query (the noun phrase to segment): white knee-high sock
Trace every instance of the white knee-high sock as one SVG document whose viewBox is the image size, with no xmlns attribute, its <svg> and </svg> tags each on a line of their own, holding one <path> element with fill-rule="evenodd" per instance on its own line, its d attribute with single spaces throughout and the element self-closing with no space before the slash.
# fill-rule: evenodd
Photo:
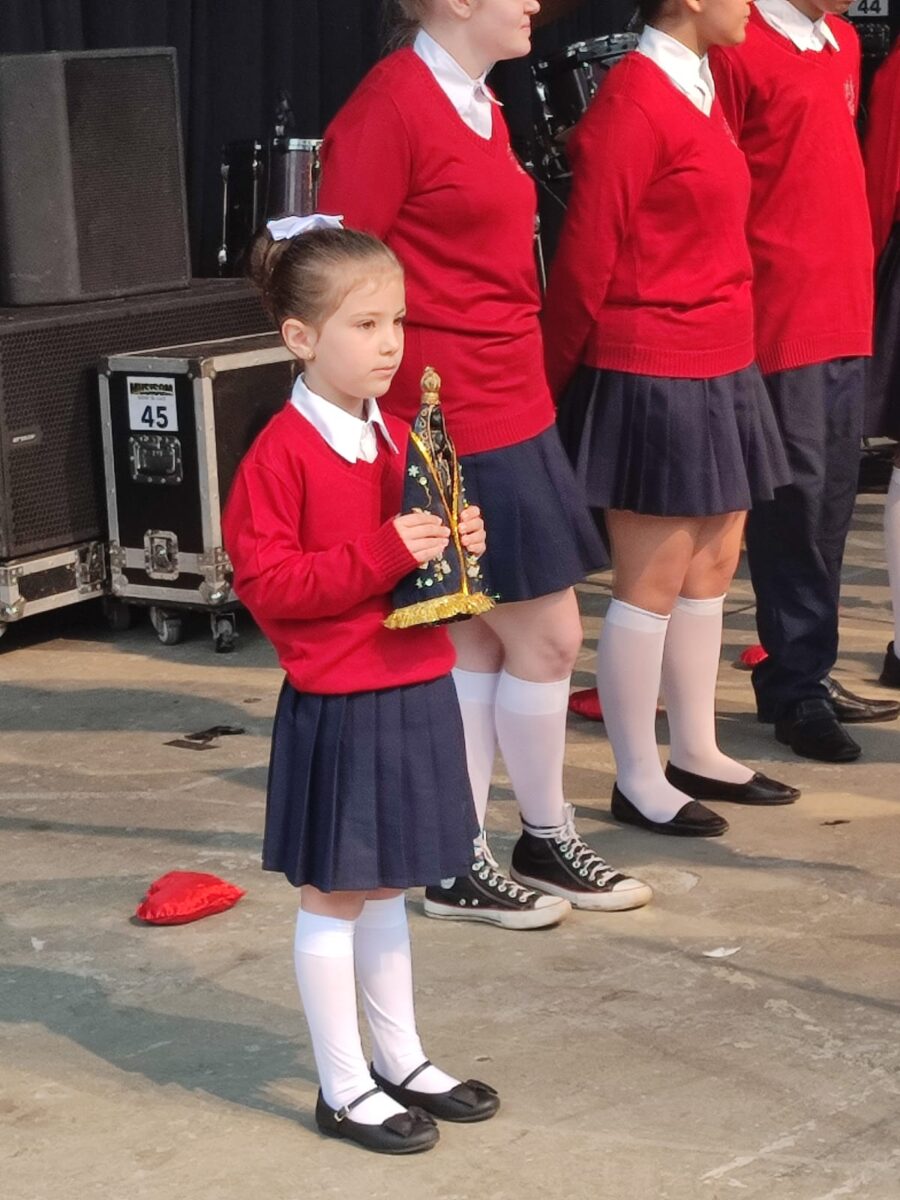
<svg viewBox="0 0 900 1200">
<path fill-rule="evenodd" d="M 297 919 L 294 953 L 297 981 L 308 1025 L 323 1097 L 330 1108 L 339 1109 L 375 1087 L 364 1057 L 360 1040 L 354 967 L 354 922 L 304 912 L 301 908 Z M 382 1092 L 352 1109 L 351 1119 L 366 1124 L 379 1124 L 404 1109 Z"/>
<path fill-rule="evenodd" d="M 483 831 L 497 744 L 494 711 L 497 688 L 500 676 L 499 672 L 485 673 L 468 671 L 455 668 L 452 673 L 463 721 L 468 771 L 479 825 Z"/>
<path fill-rule="evenodd" d="M 754 776 L 751 769 L 721 752 L 717 743 L 715 716 L 715 698 L 722 639 L 724 596 L 706 599 L 690 599 L 679 596 L 673 609 L 666 635 L 662 671 L 662 689 L 665 700 L 670 734 L 670 762 L 684 770 L 725 782 L 740 784 L 748 782 Z"/>
<path fill-rule="evenodd" d="M 892 471 L 884 511 L 884 533 L 889 584 L 892 601 L 894 625 L 894 653 L 900 655 L 900 470 L 896 466 Z"/>
<path fill-rule="evenodd" d="M 597 683 L 603 706 L 605 728 L 615 755 L 618 787 L 627 799 L 652 821 L 667 822 L 689 801 L 689 797 L 671 786 L 665 778 L 657 747 L 655 729 L 656 709 L 659 696 L 662 661 L 669 618 L 614 599 L 609 606 L 598 643 Z"/>
<path fill-rule="evenodd" d="M 549 836 L 565 825 L 567 819 L 563 786 L 563 772 L 570 677 L 555 682 L 539 683 L 522 680 L 503 670 L 500 674 L 496 697 L 495 718 L 499 744 L 519 807 L 523 822 L 533 834 Z"/>
<path fill-rule="evenodd" d="M 367 901 L 356 925 L 355 948 L 356 969 L 372 1038 L 374 1065 L 379 1074 L 397 1085 L 426 1060 L 416 1028 L 410 942 L 404 895 L 389 900 Z M 429 1066 L 409 1085 L 413 1090 L 432 1093 L 446 1092 L 460 1082 L 434 1066 Z"/>
</svg>

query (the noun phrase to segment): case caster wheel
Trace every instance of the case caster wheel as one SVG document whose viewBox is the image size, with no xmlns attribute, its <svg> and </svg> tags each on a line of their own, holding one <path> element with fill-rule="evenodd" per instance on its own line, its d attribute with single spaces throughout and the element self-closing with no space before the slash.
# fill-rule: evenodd
<svg viewBox="0 0 900 1200">
<path fill-rule="evenodd" d="M 114 632 L 124 632 L 131 628 L 133 620 L 133 610 L 131 606 L 124 602 L 113 597 L 104 597 L 103 602 L 103 613 L 109 629 Z"/>
<path fill-rule="evenodd" d="M 183 621 L 182 617 L 153 606 L 150 610 L 150 619 L 153 626 L 161 643 L 168 646 L 175 645 L 181 642 L 183 637 Z"/>
<path fill-rule="evenodd" d="M 234 650 L 237 636 L 235 617 L 231 614 L 219 614 L 211 617 L 211 622 L 215 653 L 229 653 Z"/>
</svg>

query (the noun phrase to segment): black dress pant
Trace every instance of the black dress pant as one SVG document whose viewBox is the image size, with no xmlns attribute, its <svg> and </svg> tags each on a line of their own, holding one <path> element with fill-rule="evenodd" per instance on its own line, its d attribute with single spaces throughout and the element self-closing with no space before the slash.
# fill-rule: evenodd
<svg viewBox="0 0 900 1200">
<path fill-rule="evenodd" d="M 822 681 L 832 668 L 837 657 L 840 578 L 845 542 L 853 512 L 857 488 L 866 368 L 865 358 L 845 358 L 776 373 L 765 377 L 793 475 L 793 483 L 777 490 L 774 500 L 757 504 L 749 515 L 746 538 L 751 579 L 756 596 L 758 634 L 769 657 L 753 671 L 753 682 L 760 720 L 775 721 L 799 700 L 826 695 Z"/>
</svg>

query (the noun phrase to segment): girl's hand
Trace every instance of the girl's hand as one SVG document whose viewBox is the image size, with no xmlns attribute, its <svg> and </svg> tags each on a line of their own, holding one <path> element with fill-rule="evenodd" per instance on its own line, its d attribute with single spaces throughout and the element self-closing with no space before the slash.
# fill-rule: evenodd
<svg viewBox="0 0 900 1200">
<path fill-rule="evenodd" d="M 450 530 L 443 525 L 439 517 L 428 513 L 410 513 L 394 518 L 394 527 L 406 547 L 420 565 L 442 556 L 449 542 Z"/>
<path fill-rule="evenodd" d="M 476 558 L 482 556 L 486 549 L 486 532 L 480 509 L 476 506 L 469 506 L 461 512 L 459 522 L 460 540 L 465 550 Z"/>
</svg>

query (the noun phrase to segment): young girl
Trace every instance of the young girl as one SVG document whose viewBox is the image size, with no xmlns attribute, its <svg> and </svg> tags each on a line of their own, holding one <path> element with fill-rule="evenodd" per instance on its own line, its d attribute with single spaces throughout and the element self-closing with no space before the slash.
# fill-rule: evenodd
<svg viewBox="0 0 900 1200">
<path fill-rule="evenodd" d="M 751 267 L 743 229 L 751 187 L 747 169 L 717 102 L 705 52 L 712 43 L 736 44 L 745 37 L 749 0 L 643 0 L 640 7 L 645 26 L 638 49 L 613 68 L 568 146 L 574 174 L 572 195 L 544 306 L 549 384 L 584 420 L 577 461 L 590 503 L 605 509 L 615 573 L 614 592 L 598 647 L 598 685 L 618 769 L 611 809 L 617 820 L 665 834 L 708 837 L 723 834 L 728 823 L 698 800 L 726 800 L 749 804 L 789 804 L 799 793 L 722 754 L 717 744 L 714 707 L 725 595 L 738 561 L 745 512 L 755 499 L 768 498 L 789 476 L 770 404 L 754 360 Z M 661 681 L 668 714 L 671 759 L 663 773 L 655 740 L 655 712 Z"/>
<path fill-rule="evenodd" d="M 878 264 L 874 353 L 868 398 L 865 431 L 869 436 L 888 436 L 900 442 L 900 39 L 875 76 L 869 100 L 869 115 L 865 146 L 865 162 L 875 253 Z M 884 524 L 886 553 L 894 616 L 894 638 L 886 650 L 880 682 L 900 688 L 900 658 L 896 652 L 900 644 L 900 449 L 897 450 L 886 502 Z"/>
<path fill-rule="evenodd" d="M 454 651 L 443 629 L 385 630 L 393 585 L 412 569 L 444 552 L 450 532 L 435 515 L 400 515 L 408 427 L 379 411 L 377 400 L 388 388 L 403 355 L 404 280 L 394 253 L 367 234 L 337 227 L 336 218 L 286 218 L 261 231 L 251 251 L 250 272 L 288 347 L 304 365 L 289 402 L 259 436 L 240 467 L 224 515 L 225 543 L 234 566 L 236 591 L 271 641 L 286 674 L 274 724 L 262 865 L 284 873 L 301 891 L 295 943 L 296 972 L 320 1079 L 316 1121 L 322 1132 L 389 1154 L 429 1149 L 439 1137 L 431 1116 L 464 1122 L 487 1119 L 499 1108 L 496 1092 L 475 1080 L 463 1084 L 427 1062 L 416 1031 L 404 890 L 466 870 L 477 826 L 466 772 L 463 733 L 450 672 Z M 461 514 L 462 543 L 475 556 L 485 549 L 484 526 L 476 507 Z M 357 1017 L 356 982 L 361 988 L 374 1049 L 371 1073 L 362 1052 Z"/>
<path fill-rule="evenodd" d="M 499 869 L 480 838 L 467 871 L 426 892 L 426 912 L 433 917 L 483 921 L 519 929 L 556 924 L 574 906 L 597 910 L 630 909 L 647 903 L 649 887 L 616 871 L 578 837 L 562 787 L 569 677 L 583 637 L 573 586 L 606 557 L 555 430 L 553 405 L 544 379 L 533 244 L 536 208 L 535 186 L 514 158 L 500 106 L 485 84 L 485 73 L 495 61 L 526 56 L 538 0 L 397 0 L 398 20 L 411 43 L 387 57 L 371 71 L 325 133 L 320 201 L 390 244 L 404 264 L 408 281 L 410 354 L 384 401 L 391 411 L 410 419 L 418 406 L 417 373 L 425 361 L 439 365 L 447 426 L 461 457 L 469 496 L 483 508 L 491 534 L 483 571 L 488 587 L 501 601 L 491 614 L 451 627 L 458 661 L 454 676 L 465 728 L 469 769 L 479 821 L 483 825 L 498 742 L 520 809 L 523 831 L 513 851 L 513 884 Z"/>
</svg>

